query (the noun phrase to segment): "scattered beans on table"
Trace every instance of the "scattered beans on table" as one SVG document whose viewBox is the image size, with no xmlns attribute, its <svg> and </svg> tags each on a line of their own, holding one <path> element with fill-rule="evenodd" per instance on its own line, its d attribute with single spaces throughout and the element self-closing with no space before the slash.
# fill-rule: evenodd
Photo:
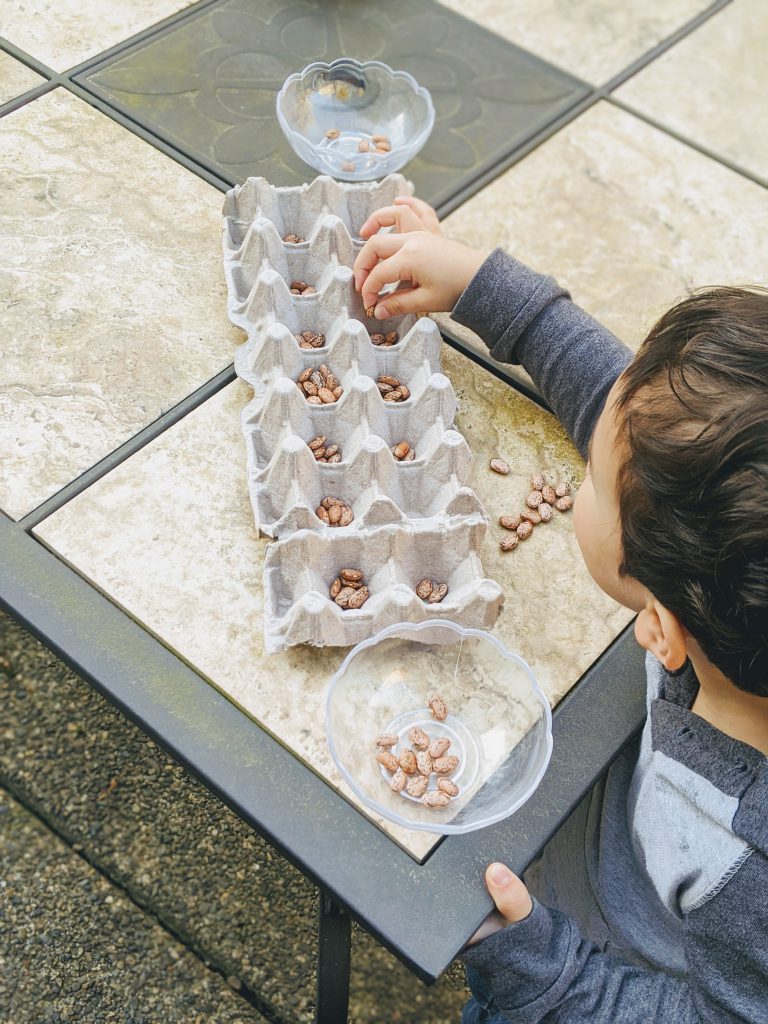
<svg viewBox="0 0 768 1024">
<path fill-rule="evenodd" d="M 499 542 L 501 552 L 507 552 L 517 548 L 519 541 L 528 539 L 536 526 L 550 522 L 553 516 L 553 508 L 565 513 L 572 507 L 571 485 L 565 480 L 554 485 L 547 483 L 542 472 L 531 475 L 530 482 L 532 489 L 525 500 L 526 506 L 519 514 L 506 514 L 499 517 L 499 525 L 510 532 L 510 536 L 504 538 Z M 493 469 L 493 459 L 491 465 Z"/>
</svg>

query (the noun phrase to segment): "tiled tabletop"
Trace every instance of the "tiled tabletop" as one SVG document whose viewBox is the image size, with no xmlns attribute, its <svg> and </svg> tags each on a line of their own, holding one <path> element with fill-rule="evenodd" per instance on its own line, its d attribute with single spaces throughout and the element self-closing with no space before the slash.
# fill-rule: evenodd
<svg viewBox="0 0 768 1024">
<path fill-rule="evenodd" d="M 242 337 L 226 317 L 226 293 L 219 249 L 221 193 L 65 90 L 57 89 L 7 115 L 1 123 L 0 172 L 2 178 L 0 256 L 4 268 L 4 357 L 0 370 L 0 445 L 7 455 L 0 487 L 0 507 L 19 519 L 232 362 L 232 344 Z"/>
<path fill-rule="evenodd" d="M 737 0 L 696 32 L 684 39 L 620 88 L 616 94 L 618 99 L 670 129 L 705 147 L 718 157 L 730 161 L 738 168 L 760 178 L 763 183 L 768 182 L 768 134 L 755 119 L 768 94 L 768 61 L 766 53 L 768 34 L 768 6 L 761 0 Z"/>
<path fill-rule="evenodd" d="M 331 761 L 324 734 L 323 711 L 328 684 L 347 649 L 298 647 L 279 655 L 265 655 L 262 635 L 263 599 L 261 571 L 267 539 L 258 536 L 246 496 L 245 449 L 238 418 L 251 390 L 238 380 L 40 524 L 36 534 L 193 665 L 336 787 L 342 782 Z M 493 633 L 528 660 L 553 705 L 629 621 L 629 613 L 612 602 L 593 584 L 580 558 L 569 517 L 560 517 L 510 556 L 499 552 L 500 527 L 489 531 L 481 553 L 486 572 L 504 586 L 507 605 Z M 578 483 L 582 469 L 578 455 L 553 417 L 459 354 L 445 349 L 444 367 L 458 391 L 461 408 L 456 424 L 475 453 L 470 484 L 493 516 L 517 508 L 524 498 L 532 466 L 549 469 Z M 433 845 L 436 837 L 382 824 L 404 847 L 418 857 Z M 499 453 L 510 459 L 511 473 L 503 479 L 488 469 L 489 459 Z M 550 569 L 543 575 L 538 568 L 544 555 Z"/>
<path fill-rule="evenodd" d="M 445 5 L 548 61 L 597 86 L 604 85 L 712 5 L 708 0 L 670 0 L 666 2 L 634 0 L 618 3 L 613 0 L 537 0 L 536 4 L 528 0 L 441 0 Z"/>
<path fill-rule="evenodd" d="M 261 569 L 266 544 L 252 524 L 239 415 L 250 394 L 239 380 L 215 389 L 210 382 L 229 365 L 242 334 L 228 323 L 220 251 L 221 192 L 197 175 L 212 171 L 229 181 L 268 170 L 279 185 L 313 176 L 284 147 L 272 115 L 275 87 L 308 59 L 349 47 L 362 57 L 381 56 L 411 69 L 433 89 L 439 110 L 436 130 L 422 157 L 408 169 L 425 196 L 458 203 L 445 231 L 482 248 L 500 245 L 567 284 L 577 301 L 635 348 L 655 316 L 693 286 L 718 283 L 764 283 L 768 254 L 768 157 L 753 126 L 762 116 L 768 21 L 758 0 L 613 3 L 431 2 L 349 6 L 306 0 L 289 11 L 284 0 L 98 4 L 98 18 L 74 0 L 13 0 L 0 14 L 0 143 L 0 292 L 4 354 L 0 374 L 0 509 L 37 537 L 337 788 L 341 785 L 325 749 L 320 712 L 325 688 L 344 651 L 301 648 L 267 658 L 263 651 Z M 554 705 L 628 622 L 628 614 L 598 592 L 581 564 L 569 519 L 563 518 L 506 558 L 498 550 L 499 529 L 491 526 L 483 552 L 485 571 L 503 585 L 507 602 L 495 633 L 530 661 Z M 475 363 L 446 345 L 442 362 L 460 398 L 459 426 L 475 455 L 471 481 L 493 519 L 520 499 L 528 473 L 546 466 L 578 482 L 582 469 L 578 455 L 548 413 L 497 378 L 521 372 Z M 433 840 L 393 829 L 390 835 L 418 859 Z M 51 76 L 88 61 L 75 80 L 60 75 L 44 95 L 23 96 Z M 514 471 L 504 479 L 489 474 L 486 461 L 494 454 L 508 455 Z M 613 93 L 603 87 L 645 60 L 649 62 Z M 167 428 L 164 416 L 181 401 L 192 410 Z M 114 454 L 138 435 L 137 451 L 123 460 Z M 482 342 L 463 333 L 463 343 L 482 355 Z"/>
<path fill-rule="evenodd" d="M 44 78 L 19 61 L 0 50 L 0 105 L 4 104 L 39 85 L 45 82 Z"/>
<path fill-rule="evenodd" d="M 420 194 L 436 203 L 449 197 L 457 181 L 468 181 L 496 163 L 518 144 L 583 98 L 587 89 L 568 75 L 431 1 L 391 0 L 385 5 L 368 0 L 351 5 L 341 0 L 308 0 L 299 8 L 285 8 L 284 4 L 253 5 L 249 0 L 223 0 L 194 14 L 175 27 L 82 75 L 81 81 L 87 88 L 125 114 L 141 122 L 230 181 L 241 181 L 249 175 L 262 175 L 278 186 L 306 181 L 306 167 L 274 128 L 274 96 L 288 74 L 313 60 L 332 60 L 352 53 L 361 60 L 378 59 L 413 74 L 432 94 L 436 112 L 436 127 L 423 150 L 408 168 Z"/>
<path fill-rule="evenodd" d="M 4 4 L 0 17 L 0 34 L 41 63 L 56 71 L 63 71 L 73 67 L 190 6 L 191 0 L 129 0 L 125 3 L 114 0 L 96 4 L 84 3 L 79 0 L 10 0 Z"/>
</svg>

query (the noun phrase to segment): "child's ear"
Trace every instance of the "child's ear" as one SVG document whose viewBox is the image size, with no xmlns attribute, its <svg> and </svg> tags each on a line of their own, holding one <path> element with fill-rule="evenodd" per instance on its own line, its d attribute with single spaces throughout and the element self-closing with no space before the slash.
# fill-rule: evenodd
<svg viewBox="0 0 768 1024">
<path fill-rule="evenodd" d="M 669 672 L 681 668 L 687 657 L 687 647 L 685 630 L 677 617 L 651 595 L 643 609 L 639 612 L 635 625 L 635 634 L 639 644 L 654 655 Z"/>
</svg>

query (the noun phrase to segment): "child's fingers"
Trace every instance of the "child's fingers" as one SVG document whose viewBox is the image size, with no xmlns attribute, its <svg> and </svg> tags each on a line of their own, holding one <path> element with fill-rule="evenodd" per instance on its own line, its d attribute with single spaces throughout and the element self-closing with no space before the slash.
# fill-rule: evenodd
<svg viewBox="0 0 768 1024">
<path fill-rule="evenodd" d="M 408 288 L 401 288 L 377 302 L 374 314 L 375 318 L 383 320 L 398 316 L 424 311 L 429 305 L 427 289 L 420 286 Z"/>
<path fill-rule="evenodd" d="M 394 226 L 399 233 L 410 231 L 424 230 L 425 225 L 416 213 L 408 206 L 388 206 L 380 209 L 371 214 L 359 231 L 359 237 L 366 239 L 373 235 L 382 228 Z"/>
<path fill-rule="evenodd" d="M 531 913 L 533 906 L 531 898 L 525 885 L 511 870 L 501 863 L 495 862 L 490 865 L 486 871 L 485 878 L 487 887 L 497 909 L 506 920 L 511 923 L 522 921 Z"/>
<path fill-rule="evenodd" d="M 397 206 L 404 206 L 410 208 L 418 217 L 424 226 L 430 231 L 434 233 L 440 233 L 439 220 L 435 211 L 428 203 L 414 196 L 399 196 L 394 199 Z"/>
<path fill-rule="evenodd" d="M 379 293 L 388 285 L 393 285 L 399 282 L 410 282 L 412 275 L 406 260 L 402 258 L 401 253 L 395 253 L 390 257 L 382 260 L 370 271 L 363 284 L 361 294 L 365 308 L 378 304 L 379 300 Z"/>
<path fill-rule="evenodd" d="M 371 272 L 381 260 L 389 258 L 397 252 L 406 241 L 405 236 L 398 234 L 375 234 L 365 244 L 356 258 L 353 267 L 355 288 L 359 291 L 363 288 L 364 283 Z"/>
</svg>

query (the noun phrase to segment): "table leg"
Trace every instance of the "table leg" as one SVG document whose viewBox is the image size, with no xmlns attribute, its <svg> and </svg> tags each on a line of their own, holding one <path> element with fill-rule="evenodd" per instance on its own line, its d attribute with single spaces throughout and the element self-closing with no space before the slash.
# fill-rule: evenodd
<svg viewBox="0 0 768 1024">
<path fill-rule="evenodd" d="M 345 1024 L 348 1017 L 351 933 L 351 923 L 348 915 L 331 896 L 320 890 L 319 913 L 316 1011 L 315 1024 Z"/>
</svg>

